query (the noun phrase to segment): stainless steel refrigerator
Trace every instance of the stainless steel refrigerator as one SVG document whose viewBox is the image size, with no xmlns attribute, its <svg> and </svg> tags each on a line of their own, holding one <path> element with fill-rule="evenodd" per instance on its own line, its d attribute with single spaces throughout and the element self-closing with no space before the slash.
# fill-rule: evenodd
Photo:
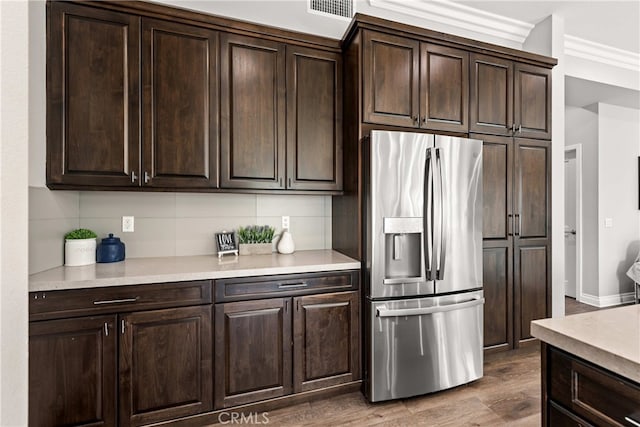
<svg viewBox="0 0 640 427">
<path fill-rule="evenodd" d="M 365 393 L 372 402 L 419 395 L 449 388 L 475 380 L 483 376 L 482 206 L 482 141 L 409 132 L 372 131 L 369 140 L 364 143 L 364 212 L 365 372 Z"/>
</svg>

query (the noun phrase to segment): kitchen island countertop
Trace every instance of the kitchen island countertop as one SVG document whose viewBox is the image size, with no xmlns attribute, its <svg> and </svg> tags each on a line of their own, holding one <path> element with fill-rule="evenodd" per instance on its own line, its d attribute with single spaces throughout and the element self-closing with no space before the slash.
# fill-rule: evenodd
<svg viewBox="0 0 640 427">
<path fill-rule="evenodd" d="M 347 270 L 360 268 L 360 262 L 333 250 L 308 250 L 286 255 L 275 253 L 269 255 L 233 256 L 225 256 L 219 260 L 216 255 L 143 258 L 131 258 L 120 262 L 99 264 L 76 267 L 58 267 L 30 275 L 29 280 L 29 291 L 33 292 L 114 286 L 227 278 Z"/>
<path fill-rule="evenodd" d="M 636 382 L 640 384 L 640 305 L 626 306 L 579 314 L 558 318 L 536 320 L 531 323 L 531 332 L 533 336 L 555 347 L 563 350 Z"/>
</svg>

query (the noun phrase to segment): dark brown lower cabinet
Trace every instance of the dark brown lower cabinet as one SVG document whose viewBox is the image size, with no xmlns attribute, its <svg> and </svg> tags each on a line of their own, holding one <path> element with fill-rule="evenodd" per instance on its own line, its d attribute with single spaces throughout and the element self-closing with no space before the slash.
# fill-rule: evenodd
<svg viewBox="0 0 640 427">
<path fill-rule="evenodd" d="M 211 305 L 129 313 L 120 317 L 121 332 L 119 357 L 120 385 L 119 391 L 120 401 L 120 426 L 136 426 L 205 412 L 212 409 L 212 384 L 210 380 L 212 372 L 211 323 Z"/>
<path fill-rule="evenodd" d="M 116 426 L 117 332 L 115 328 L 117 319 L 115 315 L 32 322 L 29 331 L 29 426 L 57 426 L 62 425 L 85 426 Z"/>
<path fill-rule="evenodd" d="M 285 395 L 291 393 L 291 298 L 273 298 L 275 299 L 236 302 L 215 305 L 215 408 L 218 409 Z"/>
<path fill-rule="evenodd" d="M 359 380 L 359 312 L 357 291 L 296 297 L 277 298 L 216 304 L 215 313 L 215 408 L 219 409 L 299 392 L 308 391 Z"/>
<path fill-rule="evenodd" d="M 30 322 L 29 359 L 29 426 L 137 426 L 205 412 L 212 409 L 212 392 L 211 305 L 169 309 L 35 322 Z"/>
<path fill-rule="evenodd" d="M 295 309 L 293 322 L 294 328 L 294 392 L 302 392 L 353 381 L 359 379 L 359 336 L 358 324 L 359 310 L 356 292 L 305 296 L 294 298 Z"/>
</svg>

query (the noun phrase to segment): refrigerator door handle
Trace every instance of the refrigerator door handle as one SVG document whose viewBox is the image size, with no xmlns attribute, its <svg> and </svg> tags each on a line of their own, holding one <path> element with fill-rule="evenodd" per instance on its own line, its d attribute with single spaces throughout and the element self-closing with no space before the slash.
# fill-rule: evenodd
<svg viewBox="0 0 640 427">
<path fill-rule="evenodd" d="M 439 263 L 436 272 L 436 280 L 444 280 L 444 273 L 446 257 L 448 224 L 447 221 L 447 217 L 445 209 L 445 197 L 447 197 L 448 193 L 446 189 L 445 173 L 443 173 L 443 163 L 441 159 L 439 148 L 435 148 L 436 162 L 438 167 L 439 185 L 439 191 L 440 225 L 439 260 L 438 258 Z"/>
<path fill-rule="evenodd" d="M 434 268 L 433 264 L 434 260 L 433 231 L 433 208 L 434 178 L 432 156 L 432 148 L 427 148 L 426 153 L 426 157 L 424 177 L 424 183 L 423 218 L 423 229 L 425 258 L 426 274 L 426 280 L 434 280 Z"/>
<path fill-rule="evenodd" d="M 376 309 L 376 317 L 393 317 L 416 316 L 427 315 L 431 314 L 463 309 L 473 307 L 479 305 L 484 304 L 485 299 L 481 297 L 478 297 L 470 300 L 451 304 L 436 306 L 419 308 L 397 309 L 388 309 L 384 307 L 380 307 Z"/>
</svg>

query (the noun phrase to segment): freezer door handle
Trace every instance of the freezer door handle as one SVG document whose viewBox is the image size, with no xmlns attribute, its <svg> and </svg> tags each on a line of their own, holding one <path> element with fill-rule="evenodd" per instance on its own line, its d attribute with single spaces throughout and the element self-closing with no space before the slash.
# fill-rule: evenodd
<svg viewBox="0 0 640 427">
<path fill-rule="evenodd" d="M 436 306 L 420 308 L 396 309 L 389 309 L 382 307 L 377 308 L 376 317 L 393 317 L 416 316 L 425 315 L 456 310 L 468 308 L 484 304 L 485 299 L 481 297 L 478 297 L 473 299 L 457 303 Z"/>
</svg>

